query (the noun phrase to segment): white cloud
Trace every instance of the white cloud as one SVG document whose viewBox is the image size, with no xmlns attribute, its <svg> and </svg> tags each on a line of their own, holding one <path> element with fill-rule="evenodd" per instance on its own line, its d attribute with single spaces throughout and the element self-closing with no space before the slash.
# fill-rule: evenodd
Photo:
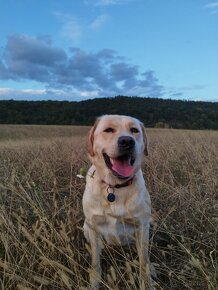
<svg viewBox="0 0 218 290">
<path fill-rule="evenodd" d="M 4 100 L 5 99 L 12 99 L 10 98 L 22 100 L 27 99 L 35 99 L 39 100 L 48 99 L 56 99 L 58 98 L 67 99 L 72 96 L 78 96 L 78 92 L 69 92 L 68 90 L 60 89 L 52 89 L 54 88 L 48 89 L 44 88 L 40 89 L 25 89 L 27 88 L 21 89 L 12 88 L 6 87 L 2 87 L 4 88 L 0 88 L 0 100 L 2 96 Z"/>
<path fill-rule="evenodd" d="M 95 97 L 93 98 L 98 97 L 99 93 L 98 95 L 98 91 L 82 91 L 81 93 L 80 91 L 80 96 L 83 97 L 84 97 L 90 98 Z"/>
<path fill-rule="evenodd" d="M 21 94 L 28 95 L 44 95 L 46 94 L 46 90 L 44 89 L 17 89 L 9 88 L 5 87 L 7 88 L 0 88 L 0 96 L 18 95 L 23 95 Z"/>
<path fill-rule="evenodd" d="M 10 99 L 19 100 L 65 100 L 74 101 L 78 101 L 89 98 L 95 98 L 99 97 L 99 92 L 97 91 L 82 91 L 76 90 L 47 88 L 37 89 L 25 89 L 27 88 L 21 89 L 12 88 L 6 87 L 2 87 L 4 88 L 0 88 L 0 100 L 8 100 Z"/>
</svg>

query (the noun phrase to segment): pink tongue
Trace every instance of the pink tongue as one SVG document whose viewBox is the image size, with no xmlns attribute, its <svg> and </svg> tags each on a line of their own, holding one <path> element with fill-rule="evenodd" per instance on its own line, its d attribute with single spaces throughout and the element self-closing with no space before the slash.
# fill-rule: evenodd
<svg viewBox="0 0 218 290">
<path fill-rule="evenodd" d="M 133 165 L 132 167 L 129 163 L 129 160 L 125 160 L 113 159 L 113 164 L 112 169 L 120 175 L 124 177 L 128 177 L 132 175 L 133 173 Z"/>
</svg>

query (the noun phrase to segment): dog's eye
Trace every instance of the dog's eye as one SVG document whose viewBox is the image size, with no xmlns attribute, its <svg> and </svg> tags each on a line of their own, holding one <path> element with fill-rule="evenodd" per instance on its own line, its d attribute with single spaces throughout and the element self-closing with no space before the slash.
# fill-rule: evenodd
<svg viewBox="0 0 218 290">
<path fill-rule="evenodd" d="M 139 133 L 139 130 L 137 128 L 133 127 L 130 129 L 131 133 Z"/>
<path fill-rule="evenodd" d="M 116 131 L 112 128 L 110 127 L 107 128 L 103 131 L 107 133 L 112 133 Z"/>
</svg>

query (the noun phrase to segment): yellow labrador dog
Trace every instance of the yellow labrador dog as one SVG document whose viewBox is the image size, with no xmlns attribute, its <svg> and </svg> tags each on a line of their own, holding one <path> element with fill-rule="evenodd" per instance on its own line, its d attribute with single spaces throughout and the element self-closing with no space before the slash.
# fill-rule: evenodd
<svg viewBox="0 0 218 290">
<path fill-rule="evenodd" d="M 87 240 L 91 244 L 92 262 L 92 271 L 90 271 L 90 281 L 92 289 L 98 289 L 101 276 L 100 256 L 103 243 L 102 240 L 110 244 L 126 244 L 131 242 L 135 242 L 139 258 L 141 283 L 145 284 L 146 289 L 151 289 L 151 283 L 149 267 L 148 249 L 149 237 L 149 228 L 151 213 L 151 206 L 150 197 L 145 185 L 141 168 L 144 154 L 148 155 L 147 144 L 147 140 L 143 124 L 138 120 L 131 117 L 119 115 L 105 115 L 97 119 L 89 134 L 88 151 L 92 165 L 88 172 L 86 179 L 86 186 L 83 198 L 83 208 L 85 216 L 84 229 L 84 233 Z"/>
</svg>

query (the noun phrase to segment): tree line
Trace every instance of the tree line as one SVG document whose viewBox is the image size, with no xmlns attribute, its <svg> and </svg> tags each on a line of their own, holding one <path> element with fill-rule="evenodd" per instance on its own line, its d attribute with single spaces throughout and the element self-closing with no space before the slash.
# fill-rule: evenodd
<svg viewBox="0 0 218 290">
<path fill-rule="evenodd" d="M 214 103 L 210 102 L 190 101 L 152 98 L 132 97 L 119 96 L 112 98 L 98 98 L 90 100 L 86 100 L 77 102 L 61 101 L 26 101 L 4 100 L 0 101 L 0 124 L 32 124 L 75 125 L 91 125 L 95 121 L 96 117 L 105 114 L 120 114 L 133 116 L 138 118 L 148 127 L 182 128 L 185 129 L 218 129 L 218 102 Z"/>
</svg>

